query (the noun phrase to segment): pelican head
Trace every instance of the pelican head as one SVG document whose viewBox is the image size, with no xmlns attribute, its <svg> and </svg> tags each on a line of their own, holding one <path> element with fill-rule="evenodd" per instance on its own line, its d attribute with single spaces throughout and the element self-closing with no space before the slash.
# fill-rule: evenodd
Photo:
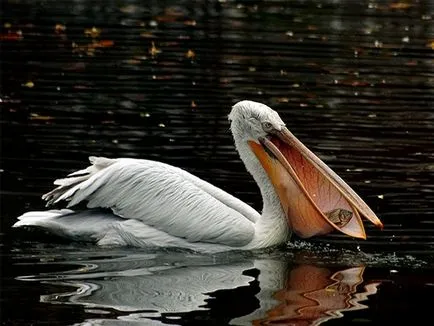
<svg viewBox="0 0 434 326">
<path fill-rule="evenodd" d="M 241 136 L 246 141 L 253 141 L 258 143 L 260 138 L 264 138 L 275 131 L 281 131 L 285 126 L 285 124 L 280 117 L 277 112 L 273 110 L 269 107 L 261 103 L 245 100 L 234 105 L 230 114 L 229 115 L 229 121 L 231 121 L 231 129 L 233 133 Z"/>
<path fill-rule="evenodd" d="M 336 229 L 350 236 L 365 239 L 366 235 L 361 217 L 364 217 L 379 227 L 383 227 L 382 223 L 375 214 L 361 198 L 333 171 L 294 136 L 287 128 L 277 112 L 264 104 L 245 100 L 234 105 L 230 114 L 231 128 L 238 149 L 248 146 L 255 156 L 266 173 L 277 194 L 288 223 L 293 232 L 304 238 L 328 233 Z M 249 171 L 253 174 L 254 169 L 248 167 Z"/>
</svg>

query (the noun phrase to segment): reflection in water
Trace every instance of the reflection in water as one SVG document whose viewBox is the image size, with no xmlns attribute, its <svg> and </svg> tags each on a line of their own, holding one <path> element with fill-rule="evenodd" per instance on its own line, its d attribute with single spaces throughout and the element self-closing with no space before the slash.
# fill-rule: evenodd
<svg viewBox="0 0 434 326">
<path fill-rule="evenodd" d="M 122 321 L 185 324 L 202 316 L 212 316 L 214 321 L 220 319 L 221 324 L 246 325 L 282 324 L 295 325 L 318 325 L 327 320 L 342 317 L 342 312 L 368 308 L 358 302 L 365 300 L 368 295 L 375 294 L 379 283 L 363 284 L 364 266 L 340 269 L 321 267 L 311 264 L 293 264 L 278 260 L 243 257 L 239 255 L 221 256 L 203 256 L 183 254 L 157 253 L 145 254 L 135 254 L 102 256 L 74 262 L 74 257 L 64 257 L 64 261 L 80 267 L 66 272 L 52 272 L 31 276 L 20 276 L 19 280 L 40 281 L 59 287 L 64 286 L 75 287 L 75 290 L 41 295 L 40 302 L 50 303 L 82 305 L 87 313 L 86 322 L 115 323 Z M 45 256 L 41 261 L 47 261 Z"/>
<path fill-rule="evenodd" d="M 288 279 L 285 288 L 276 292 L 275 297 L 281 303 L 267 312 L 267 318 L 254 321 L 255 325 L 279 322 L 280 323 L 292 325 L 318 325 L 328 320 L 342 317 L 342 312 L 367 308 L 368 307 L 359 303 L 359 302 L 367 299 L 367 295 L 376 294 L 379 283 L 371 283 L 366 285 L 361 289 L 356 288 L 363 282 L 363 277 L 364 267 L 357 267 L 345 269 L 332 273 L 329 269 L 318 267 L 311 265 L 300 265 L 288 273 Z"/>
</svg>

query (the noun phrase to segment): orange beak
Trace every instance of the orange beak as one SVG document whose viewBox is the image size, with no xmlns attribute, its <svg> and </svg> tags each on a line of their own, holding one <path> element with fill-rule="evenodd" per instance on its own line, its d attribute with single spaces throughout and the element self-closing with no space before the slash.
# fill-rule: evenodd
<svg viewBox="0 0 434 326">
<path fill-rule="evenodd" d="M 260 139 L 260 144 L 249 140 L 249 145 L 267 173 L 279 197 L 283 209 L 287 217 L 289 225 L 294 233 L 303 238 L 329 233 L 335 229 L 353 237 L 367 239 L 361 216 L 367 219 L 377 226 L 383 229 L 383 224 L 365 202 L 333 171 L 294 136 L 286 127 L 280 131 L 276 131 L 271 137 Z"/>
</svg>

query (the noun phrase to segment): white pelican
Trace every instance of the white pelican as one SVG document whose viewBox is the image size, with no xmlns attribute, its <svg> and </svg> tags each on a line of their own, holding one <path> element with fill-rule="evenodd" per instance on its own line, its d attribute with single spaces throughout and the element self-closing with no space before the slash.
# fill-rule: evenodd
<svg viewBox="0 0 434 326">
<path fill-rule="evenodd" d="M 55 234 L 78 240 L 92 241 L 105 246 L 125 245 L 142 247 L 147 246 L 179 247 L 202 251 L 220 251 L 232 249 L 250 250 L 283 244 L 293 232 L 303 238 L 326 234 L 336 229 L 352 237 L 366 238 L 361 215 L 381 228 L 382 224 L 375 214 L 353 190 L 324 163 L 300 142 L 287 128 L 277 113 L 266 105 L 251 101 L 242 101 L 234 105 L 229 115 L 230 127 L 240 157 L 258 185 L 263 199 L 262 214 L 233 196 L 203 180 L 179 168 L 155 161 L 125 158 L 113 159 L 101 157 L 90 157 L 91 166 L 55 181 L 56 188 L 42 197 L 49 205 L 66 200 L 69 208 L 84 201 L 91 210 L 75 211 L 68 209 L 24 213 L 13 226 L 34 226 L 41 227 Z M 110 214 L 93 208 L 111 208 Z"/>
</svg>

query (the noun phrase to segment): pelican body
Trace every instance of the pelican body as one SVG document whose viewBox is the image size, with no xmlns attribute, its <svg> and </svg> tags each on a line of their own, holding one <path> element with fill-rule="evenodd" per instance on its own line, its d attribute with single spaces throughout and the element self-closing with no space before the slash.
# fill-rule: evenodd
<svg viewBox="0 0 434 326">
<path fill-rule="evenodd" d="M 292 232 L 303 238 L 326 234 L 336 230 L 353 237 L 366 238 L 361 216 L 382 228 L 382 223 L 358 195 L 335 173 L 296 138 L 287 128 L 277 113 L 266 105 L 251 101 L 241 101 L 234 105 L 229 115 L 230 127 L 238 154 L 259 187 L 263 200 L 262 213 L 256 212 L 252 207 L 226 192 L 199 178 L 179 168 L 156 161 L 126 158 L 112 159 L 101 157 L 90 157 L 91 166 L 54 181 L 56 188 L 41 197 L 47 201 L 47 206 L 61 202 L 67 202 L 67 209 L 29 212 L 22 215 L 13 227 L 32 226 L 41 227 L 55 234 L 74 240 L 91 241 L 103 246 L 170 247 L 185 248 L 200 251 L 221 251 L 234 249 L 249 250 L 274 246 L 286 242 Z M 88 210 L 75 211 L 70 209 L 82 202 L 86 202 Z M 107 207 L 111 212 L 100 210 Z"/>
</svg>

